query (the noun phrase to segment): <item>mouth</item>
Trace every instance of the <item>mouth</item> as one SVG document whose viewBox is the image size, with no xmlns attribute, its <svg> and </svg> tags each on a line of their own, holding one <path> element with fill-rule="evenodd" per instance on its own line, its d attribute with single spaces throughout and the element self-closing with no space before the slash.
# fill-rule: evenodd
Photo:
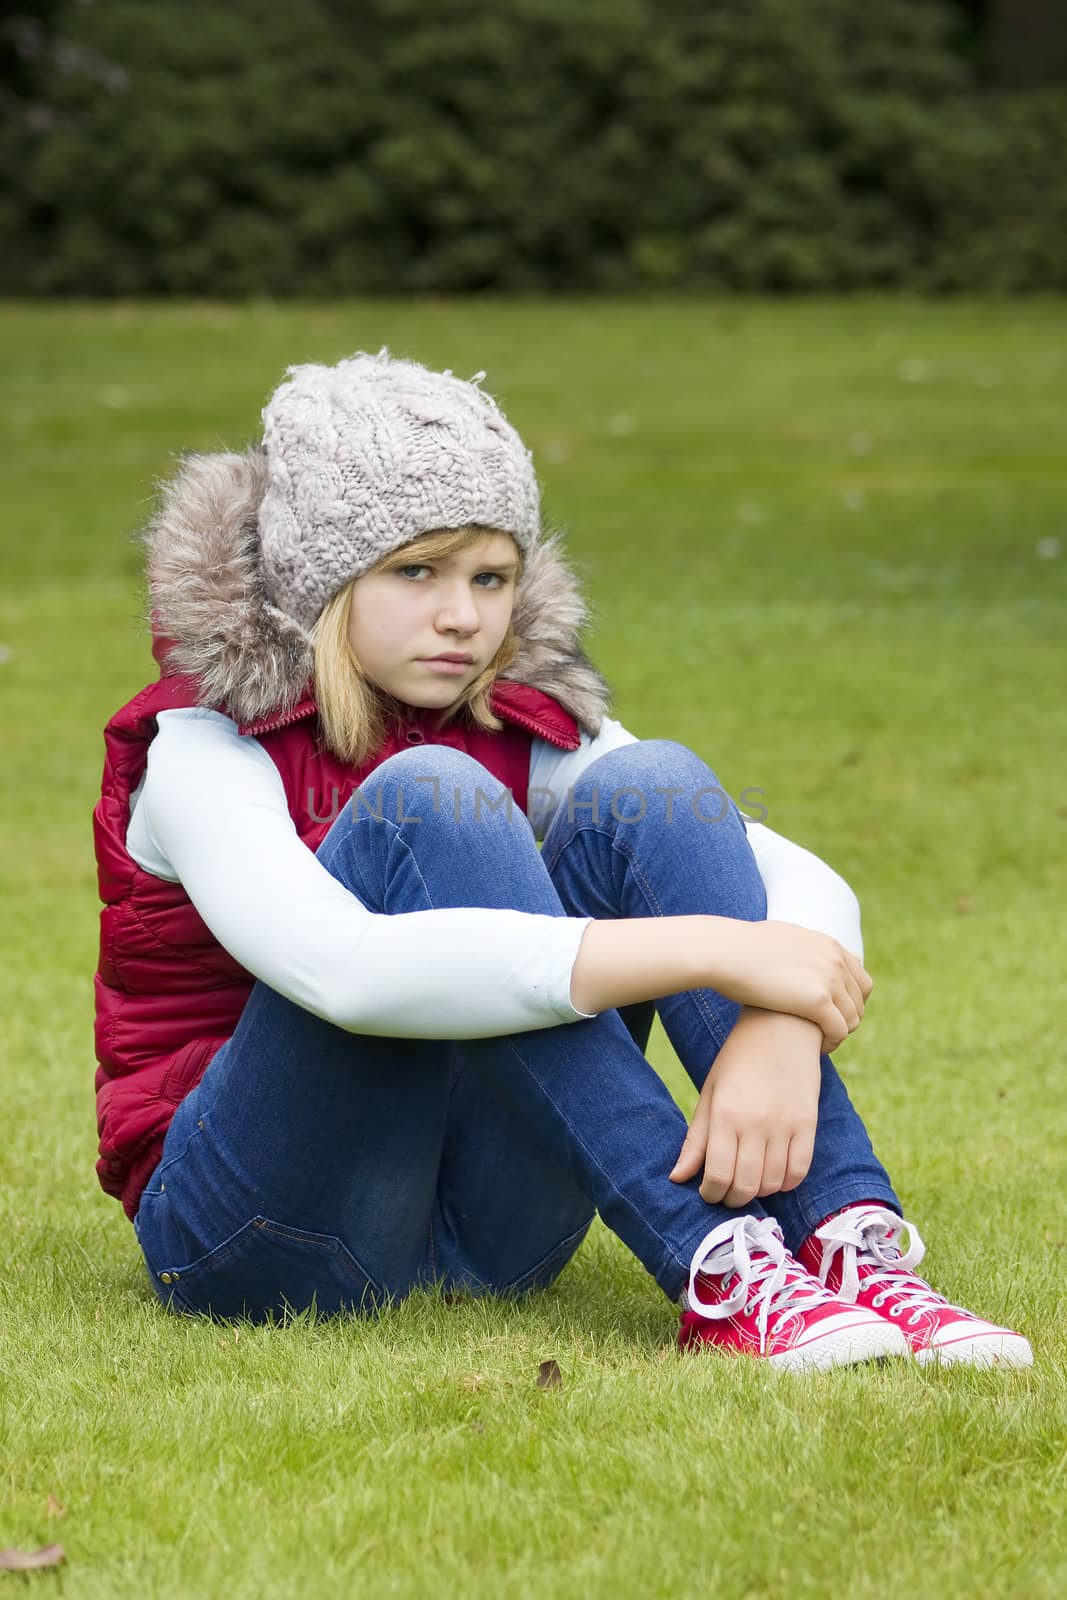
<svg viewBox="0 0 1067 1600">
<path fill-rule="evenodd" d="M 471 655 L 463 653 L 454 653 L 450 652 L 430 658 L 421 658 L 427 661 L 434 662 L 442 662 L 460 665 L 471 665 L 473 660 Z"/>
</svg>

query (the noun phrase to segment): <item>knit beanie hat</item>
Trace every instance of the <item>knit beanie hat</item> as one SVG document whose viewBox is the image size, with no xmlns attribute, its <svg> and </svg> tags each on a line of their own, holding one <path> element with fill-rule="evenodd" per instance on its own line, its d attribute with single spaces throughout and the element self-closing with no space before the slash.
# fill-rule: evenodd
<svg viewBox="0 0 1067 1600">
<path fill-rule="evenodd" d="M 412 361 L 392 358 L 384 346 L 375 357 L 363 352 L 332 365 L 293 365 L 262 411 L 267 483 L 258 514 L 262 574 L 270 601 L 309 630 L 328 599 L 351 578 L 361 575 L 387 554 L 424 532 L 476 524 L 511 534 L 526 557 L 540 534 L 540 500 L 532 456 L 490 395 L 477 388 L 484 371 L 467 382 Z"/>
</svg>

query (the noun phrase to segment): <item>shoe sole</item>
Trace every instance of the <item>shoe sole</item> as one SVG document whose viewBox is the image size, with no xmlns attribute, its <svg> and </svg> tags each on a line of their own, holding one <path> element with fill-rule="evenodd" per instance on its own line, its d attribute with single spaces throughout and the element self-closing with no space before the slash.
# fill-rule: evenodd
<svg viewBox="0 0 1067 1600">
<path fill-rule="evenodd" d="M 811 1342 L 766 1358 L 770 1365 L 780 1370 L 803 1372 L 829 1369 L 838 1366 L 870 1362 L 911 1355 L 911 1350 L 901 1330 L 878 1318 L 822 1335 Z"/>
<path fill-rule="evenodd" d="M 1007 1367 L 1022 1369 L 1033 1366 L 1033 1351 L 1027 1340 L 1020 1335 L 1007 1333 L 998 1335 L 976 1335 L 959 1339 L 949 1344 L 929 1346 L 914 1352 L 914 1358 L 920 1365 L 967 1365 L 978 1368 Z"/>
</svg>

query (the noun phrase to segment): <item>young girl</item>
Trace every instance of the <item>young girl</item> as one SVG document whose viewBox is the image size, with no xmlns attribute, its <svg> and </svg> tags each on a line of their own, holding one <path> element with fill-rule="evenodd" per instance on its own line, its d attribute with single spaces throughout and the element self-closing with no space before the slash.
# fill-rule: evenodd
<svg viewBox="0 0 1067 1600">
<path fill-rule="evenodd" d="M 742 815 L 702 759 L 678 742 L 636 738 L 606 714 L 608 689 L 578 643 L 588 612 L 555 537 L 544 537 L 532 455 L 479 384 L 381 353 L 292 368 L 263 411 L 264 441 L 244 454 L 187 457 L 146 534 L 154 652 L 162 673 L 110 719 L 95 836 L 102 909 L 97 1001 L 99 1179 L 132 1218 L 154 1290 L 169 1308 L 258 1319 L 314 1304 L 320 1314 L 371 1310 L 419 1285 L 514 1294 L 553 1282 L 599 1213 L 682 1310 L 679 1342 L 805 1370 L 899 1354 L 923 1361 L 1030 1364 L 1028 1341 L 948 1303 L 912 1272 L 923 1252 L 829 1055 L 860 1023 L 868 993 L 855 895 L 819 858 Z M 690 1128 L 644 1053 L 655 1010 L 701 1097 Z"/>
</svg>

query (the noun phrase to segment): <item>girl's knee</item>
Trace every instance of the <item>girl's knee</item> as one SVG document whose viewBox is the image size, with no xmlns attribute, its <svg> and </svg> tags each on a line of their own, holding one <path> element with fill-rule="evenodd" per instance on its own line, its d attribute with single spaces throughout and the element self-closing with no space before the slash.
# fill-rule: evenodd
<svg viewBox="0 0 1067 1600">
<path fill-rule="evenodd" d="M 471 755 L 450 746 L 426 745 L 401 751 L 381 762 L 352 795 L 352 820 L 367 816 L 397 824 L 442 821 L 454 826 L 486 826 L 498 818 L 511 822 L 517 810 L 510 789 Z"/>
<path fill-rule="evenodd" d="M 649 739 L 618 747 L 595 759 L 573 787 L 587 803 L 595 797 L 602 821 L 639 822 L 652 813 L 665 815 L 669 822 L 677 816 L 689 816 L 701 823 L 721 822 L 738 809 L 711 768 L 691 748 L 673 740 Z"/>
</svg>

